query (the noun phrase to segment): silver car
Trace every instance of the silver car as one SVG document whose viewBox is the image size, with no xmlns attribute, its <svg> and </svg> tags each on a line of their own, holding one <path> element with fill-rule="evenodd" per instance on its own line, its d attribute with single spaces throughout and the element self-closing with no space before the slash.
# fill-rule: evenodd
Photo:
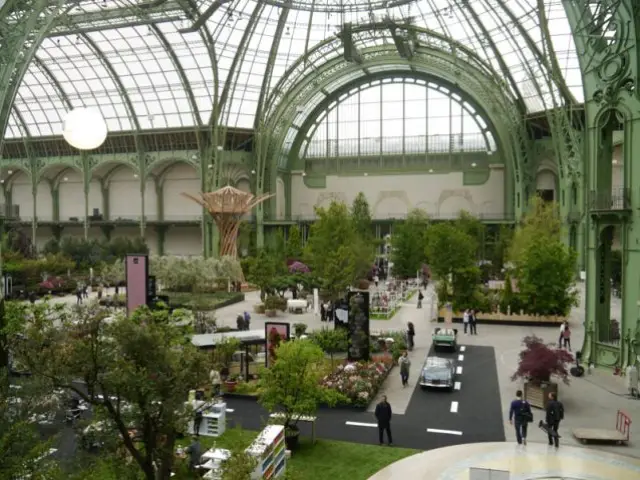
<svg viewBox="0 0 640 480">
<path fill-rule="evenodd" d="M 453 390 L 456 372 L 453 360 L 435 356 L 431 356 L 426 359 L 420 375 L 420 386 L 424 388 L 437 388 Z"/>
</svg>

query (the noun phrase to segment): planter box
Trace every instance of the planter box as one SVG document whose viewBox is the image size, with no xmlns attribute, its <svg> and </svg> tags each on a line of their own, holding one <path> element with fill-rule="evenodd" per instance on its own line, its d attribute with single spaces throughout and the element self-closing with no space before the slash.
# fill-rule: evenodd
<svg viewBox="0 0 640 480">
<path fill-rule="evenodd" d="M 500 312 L 494 312 L 492 313 L 480 313 L 476 314 L 477 322 L 481 324 L 502 324 L 542 326 L 559 326 L 563 323 L 568 320 L 568 317 L 556 316 L 547 317 L 543 316 L 522 314 L 508 314 Z M 441 308 L 438 313 L 438 322 L 442 322 L 450 318 L 453 323 L 462 323 L 463 317 L 463 312 L 450 312 L 445 308 Z"/>
<path fill-rule="evenodd" d="M 558 385 L 552 382 L 541 384 L 530 382 L 525 382 L 523 390 L 524 400 L 528 401 L 532 407 L 535 407 L 541 409 L 545 409 L 549 400 L 549 393 L 555 393 L 557 397 Z"/>
</svg>

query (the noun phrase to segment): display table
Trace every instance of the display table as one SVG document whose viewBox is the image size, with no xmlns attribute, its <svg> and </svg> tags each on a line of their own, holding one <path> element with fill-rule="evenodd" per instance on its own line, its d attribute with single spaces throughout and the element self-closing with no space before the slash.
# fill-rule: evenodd
<svg viewBox="0 0 640 480">
<path fill-rule="evenodd" d="M 289 312 L 294 313 L 298 312 L 302 313 L 307 310 L 307 308 L 308 304 L 306 300 L 300 299 L 288 299 L 287 302 L 287 308 Z"/>
<path fill-rule="evenodd" d="M 202 420 L 197 433 L 194 428 L 194 419 L 190 420 L 188 427 L 188 433 L 211 437 L 217 437 L 223 434 L 226 428 L 226 403 L 221 403 L 213 404 L 209 402 L 195 400 L 191 402 L 187 402 L 187 405 L 191 405 L 194 411 L 194 416 L 197 411 L 202 411 Z"/>
</svg>

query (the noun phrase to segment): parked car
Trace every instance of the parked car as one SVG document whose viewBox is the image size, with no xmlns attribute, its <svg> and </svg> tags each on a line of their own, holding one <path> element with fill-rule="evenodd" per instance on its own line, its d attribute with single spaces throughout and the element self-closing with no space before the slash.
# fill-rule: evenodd
<svg viewBox="0 0 640 480">
<path fill-rule="evenodd" d="M 435 356 L 428 356 L 421 370 L 419 383 L 422 388 L 436 388 L 453 390 L 455 381 L 456 370 L 453 360 Z"/>
<path fill-rule="evenodd" d="M 435 329 L 432 335 L 432 343 L 435 351 L 436 350 L 441 347 L 448 348 L 454 351 L 457 349 L 457 334 L 458 330 L 450 328 L 435 328 Z"/>
</svg>

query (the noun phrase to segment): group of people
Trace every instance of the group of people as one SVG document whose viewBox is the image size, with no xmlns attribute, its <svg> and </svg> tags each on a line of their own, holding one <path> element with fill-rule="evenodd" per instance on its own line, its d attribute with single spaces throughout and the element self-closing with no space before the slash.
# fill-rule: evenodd
<svg viewBox="0 0 640 480">
<path fill-rule="evenodd" d="M 564 348 L 571 352 L 571 330 L 567 321 L 565 321 L 560 328 L 560 335 L 558 344 L 560 348 Z"/>
<path fill-rule="evenodd" d="M 511 403 L 509 413 L 509 423 L 515 427 L 516 440 L 518 444 L 526 446 L 527 442 L 528 427 L 529 423 L 533 423 L 534 419 L 530 404 L 527 400 L 523 399 L 523 392 L 519 389 L 516 393 L 516 397 Z M 559 449 L 559 439 L 561 438 L 558 432 L 560 423 L 564 418 L 564 408 L 563 403 L 557 400 L 557 395 L 553 392 L 549 394 L 547 404 L 545 410 L 545 420 L 540 420 L 537 426 L 547 433 L 549 446 L 554 446 Z"/>
<path fill-rule="evenodd" d="M 463 330 L 465 334 L 477 335 L 477 319 L 475 310 L 466 309 L 463 314 Z"/>
</svg>

